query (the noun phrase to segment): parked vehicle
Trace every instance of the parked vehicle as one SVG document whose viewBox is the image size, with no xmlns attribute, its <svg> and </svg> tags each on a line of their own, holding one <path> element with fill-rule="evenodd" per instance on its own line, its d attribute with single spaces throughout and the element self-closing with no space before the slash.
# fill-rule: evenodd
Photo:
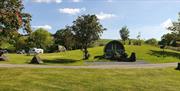
<svg viewBox="0 0 180 91">
<path fill-rule="evenodd" d="M 26 53 L 25 50 L 19 50 L 15 53 L 20 54 L 25 54 Z"/>
<path fill-rule="evenodd" d="M 0 53 L 8 53 L 8 51 L 6 50 L 0 50 Z"/>
<path fill-rule="evenodd" d="M 66 48 L 64 46 L 60 45 L 58 45 L 58 52 L 65 52 L 66 50 Z"/>
<path fill-rule="evenodd" d="M 29 53 L 32 54 L 38 54 L 42 53 L 43 55 L 44 51 L 45 50 L 38 48 L 40 49 L 36 48 L 33 48 L 29 50 Z"/>
</svg>

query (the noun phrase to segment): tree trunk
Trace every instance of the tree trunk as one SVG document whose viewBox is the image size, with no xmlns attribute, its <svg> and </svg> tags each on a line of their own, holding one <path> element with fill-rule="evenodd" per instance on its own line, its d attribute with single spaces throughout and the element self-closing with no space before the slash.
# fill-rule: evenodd
<svg viewBox="0 0 180 91">
<path fill-rule="evenodd" d="M 129 40 L 129 45 L 131 45 L 131 40 Z"/>
<path fill-rule="evenodd" d="M 180 70 L 180 63 L 178 63 L 178 65 L 176 69 L 179 70 Z"/>
<path fill-rule="evenodd" d="M 165 56 L 165 49 L 163 47 L 163 59 Z"/>
<path fill-rule="evenodd" d="M 87 47 L 85 47 L 83 53 L 84 51 L 84 58 L 82 59 L 86 60 L 90 57 L 89 56 L 88 52 Z"/>
<path fill-rule="evenodd" d="M 127 41 L 123 40 L 124 44 L 123 42 L 124 46 L 126 43 L 125 42 Z"/>
</svg>

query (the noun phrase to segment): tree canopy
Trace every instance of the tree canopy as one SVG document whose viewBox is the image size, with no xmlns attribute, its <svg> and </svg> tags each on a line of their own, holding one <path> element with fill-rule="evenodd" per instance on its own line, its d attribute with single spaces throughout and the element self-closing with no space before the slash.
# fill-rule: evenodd
<svg viewBox="0 0 180 91">
<path fill-rule="evenodd" d="M 84 51 L 84 59 L 88 59 L 88 51 L 87 49 L 89 45 L 90 47 L 90 43 L 91 45 L 94 41 L 99 39 L 104 30 L 106 30 L 100 23 L 98 19 L 95 15 L 91 15 L 87 14 L 89 15 L 83 15 L 78 17 L 73 23 L 72 30 L 72 34 L 73 32 L 76 41 L 81 47 Z"/>
<path fill-rule="evenodd" d="M 172 31 L 172 36 L 173 34 L 174 39 L 180 41 L 180 14 L 179 12 L 179 17 L 178 21 L 175 21 L 173 22 L 173 26 L 169 27 L 168 29 Z"/>
<path fill-rule="evenodd" d="M 31 48 L 32 47 L 42 48 L 45 49 L 53 44 L 53 39 L 51 35 L 47 30 L 40 28 L 35 31 L 31 33 L 33 34 L 30 34 L 29 40 L 28 41 L 30 46 L 31 44 Z"/>
<path fill-rule="evenodd" d="M 58 30 L 54 35 L 56 45 L 57 44 L 62 45 L 66 47 L 66 49 L 71 49 L 69 50 L 73 49 L 74 45 L 75 47 L 75 40 L 74 36 L 72 32 L 72 28 L 68 26 L 66 28 Z"/>
<path fill-rule="evenodd" d="M 128 26 L 125 26 L 121 28 L 119 32 L 120 34 L 121 39 L 124 41 L 124 45 L 125 43 L 125 42 L 129 37 L 129 31 L 127 27 Z"/>
<path fill-rule="evenodd" d="M 163 39 L 160 41 L 165 41 L 166 43 L 166 45 L 170 46 L 174 46 L 174 47 L 178 46 L 177 42 L 178 43 L 179 40 L 180 42 L 180 12 L 179 14 L 179 19 L 177 21 L 173 21 L 172 24 L 173 25 L 167 28 L 167 29 L 171 31 L 171 33 L 165 34 L 163 35 L 161 39 Z"/>
<path fill-rule="evenodd" d="M 6 34 L 12 31 L 16 31 L 21 28 L 22 28 L 28 33 L 32 32 L 31 31 L 30 24 L 31 19 L 31 15 L 27 13 L 23 12 L 24 7 L 21 0 L 0 0 L 0 32 L 6 33 Z"/>
</svg>

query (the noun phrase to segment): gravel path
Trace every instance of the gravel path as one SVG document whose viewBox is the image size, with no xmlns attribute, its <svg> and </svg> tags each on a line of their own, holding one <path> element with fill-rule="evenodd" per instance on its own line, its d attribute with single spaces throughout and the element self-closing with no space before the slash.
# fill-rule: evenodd
<svg viewBox="0 0 180 91">
<path fill-rule="evenodd" d="M 141 64 L 149 64 L 149 63 L 142 60 L 139 60 L 135 62 L 85 62 L 85 64 L 90 65 L 128 65 Z"/>
<path fill-rule="evenodd" d="M 59 68 L 74 69 L 84 68 L 93 69 L 119 69 L 117 68 L 121 69 L 125 69 L 138 68 L 159 68 L 174 67 L 174 69 L 177 65 L 177 63 L 170 63 L 154 64 L 138 63 L 120 63 L 122 64 L 118 63 L 120 64 L 110 64 L 106 65 L 108 64 L 100 65 L 96 65 L 80 66 L 56 66 L 44 65 L 40 65 L 24 64 L 0 64 L 0 68 Z"/>
</svg>

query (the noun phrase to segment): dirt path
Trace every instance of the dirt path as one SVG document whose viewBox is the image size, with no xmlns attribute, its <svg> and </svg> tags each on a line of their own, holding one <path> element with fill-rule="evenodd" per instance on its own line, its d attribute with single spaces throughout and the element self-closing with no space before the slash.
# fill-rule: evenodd
<svg viewBox="0 0 180 91">
<path fill-rule="evenodd" d="M 97 65 L 81 66 L 57 66 L 43 65 L 39 65 L 23 64 L 0 64 L 0 68 L 59 68 L 74 69 L 84 68 L 93 69 L 119 69 L 117 68 L 121 69 L 125 69 L 138 68 L 159 68 L 174 67 L 174 69 L 177 65 L 177 63 L 163 63 L 161 64 L 129 64 L 113 65 Z"/>
</svg>

